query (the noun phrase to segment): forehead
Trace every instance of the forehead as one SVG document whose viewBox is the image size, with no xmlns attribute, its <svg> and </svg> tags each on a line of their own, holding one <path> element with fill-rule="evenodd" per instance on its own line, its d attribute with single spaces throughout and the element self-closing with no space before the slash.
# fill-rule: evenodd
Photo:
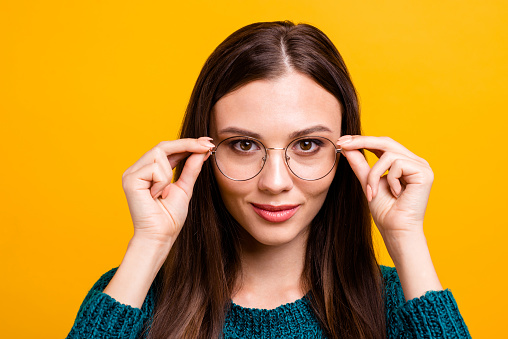
<svg viewBox="0 0 508 339">
<path fill-rule="evenodd" d="M 308 76 L 293 72 L 273 80 L 259 80 L 251 82 L 221 98 L 215 105 L 213 109 L 211 131 L 216 136 L 221 130 L 233 127 L 249 130 L 258 133 L 267 138 L 277 136 L 281 137 L 306 128 L 317 125 L 323 125 L 329 128 L 334 136 L 340 136 L 341 106 L 336 98 Z"/>
</svg>

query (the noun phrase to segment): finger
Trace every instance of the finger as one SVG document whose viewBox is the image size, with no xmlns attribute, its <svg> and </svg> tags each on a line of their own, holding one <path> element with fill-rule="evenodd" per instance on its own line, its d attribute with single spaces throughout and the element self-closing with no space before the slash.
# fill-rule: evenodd
<svg viewBox="0 0 508 339">
<path fill-rule="evenodd" d="M 400 180 L 399 180 L 402 175 L 402 169 L 400 168 L 393 168 L 387 175 L 387 181 L 390 188 L 391 193 L 395 196 L 394 197 L 398 198 L 402 192 L 402 186 Z"/>
<path fill-rule="evenodd" d="M 361 184 L 365 194 L 369 198 L 369 194 L 367 194 L 367 181 L 368 175 L 371 169 L 367 161 L 364 156 L 361 152 L 357 150 L 345 151 L 343 150 L 342 154 L 346 157 L 351 167 Z"/>
<path fill-rule="evenodd" d="M 212 152 L 211 149 L 206 155 L 204 161 L 205 161 L 211 156 Z"/>
<path fill-rule="evenodd" d="M 152 186 L 150 187 L 150 191 L 151 195 L 155 198 L 162 194 L 162 190 L 169 185 L 173 176 L 172 167 L 169 162 L 167 157 L 160 148 L 153 148 L 154 162 L 159 166 L 154 166 L 148 167 L 153 169 L 153 175 Z"/>
<path fill-rule="evenodd" d="M 405 158 L 405 156 L 403 155 L 389 152 L 385 152 L 373 166 L 368 176 L 367 182 L 372 189 L 372 198 L 376 198 L 379 188 L 379 183 L 380 179 L 385 172 L 391 168 L 393 162 L 398 159 Z"/>
<path fill-rule="evenodd" d="M 172 177 L 172 171 L 173 167 L 170 163 L 168 156 L 167 157 L 160 148 L 155 148 L 154 151 L 154 162 L 159 164 L 160 165 L 162 169 L 167 175 Z"/>
<path fill-rule="evenodd" d="M 389 137 L 380 137 L 356 135 L 345 135 L 338 139 L 337 143 L 341 148 L 345 150 L 362 149 L 366 149 L 380 157 L 384 152 L 388 152 L 400 153 L 418 162 L 426 163 L 426 161 L 412 152 L 402 145 Z"/>
<path fill-rule="evenodd" d="M 170 185 L 166 186 L 163 190 L 161 194 L 162 199 L 166 199 L 167 195 L 168 196 L 170 189 Z"/>
<path fill-rule="evenodd" d="M 409 185 L 414 185 L 414 187 L 427 187 L 427 194 L 428 194 L 434 178 L 431 168 L 427 166 L 422 166 L 422 164 L 411 159 L 396 159 L 393 163 L 391 168 L 387 176 L 387 181 L 389 184 L 393 194 L 398 198 Z"/>
<path fill-rule="evenodd" d="M 155 161 L 163 166 L 164 171 L 169 179 L 167 185 L 162 191 L 160 195 L 165 198 L 169 192 L 169 185 L 173 176 L 173 172 L 172 169 L 182 160 L 188 157 L 192 153 L 186 152 L 182 153 L 178 153 L 167 157 L 160 154 L 158 154 Z M 205 160 L 210 156 L 211 152 L 210 151 L 206 153 Z"/>
<path fill-rule="evenodd" d="M 195 153 L 190 155 L 185 164 L 182 170 L 182 172 L 178 180 L 174 184 L 182 189 L 190 199 L 192 195 L 194 185 L 201 170 L 203 164 L 209 155 L 206 153 Z"/>
<path fill-rule="evenodd" d="M 161 165 L 157 163 L 155 163 L 152 182 L 152 186 L 150 189 L 151 196 L 155 198 L 159 197 L 162 193 L 163 189 L 169 185 L 170 185 L 173 175 L 173 171 L 165 172 Z"/>
<path fill-rule="evenodd" d="M 170 188 L 169 185 L 163 190 L 163 191 L 161 195 L 162 198 L 165 199 L 169 193 Z M 206 153 L 204 160 L 205 161 L 210 157 L 211 153 L 210 151 Z M 183 154 L 182 152 L 181 154 Z"/>
<path fill-rule="evenodd" d="M 169 156 L 173 159 L 168 159 L 168 161 L 173 162 L 173 166 L 191 153 L 205 153 L 215 146 L 210 142 L 211 138 L 207 137 L 203 137 L 196 139 L 188 138 L 161 142 L 141 157 L 126 171 L 127 173 L 136 171 L 147 164 L 155 162 L 156 152 L 161 152 L 165 157 Z M 184 153 L 180 156 L 174 156 L 179 153 Z"/>
<path fill-rule="evenodd" d="M 144 190 L 149 189 L 151 196 L 155 198 L 162 193 L 163 188 L 167 186 L 171 182 L 172 174 L 168 176 L 159 163 L 152 163 L 142 167 L 137 171 L 127 174 L 123 179 L 123 187 L 126 192 L 133 192 L 137 190 Z"/>
<path fill-rule="evenodd" d="M 175 168 L 178 163 L 182 160 L 188 157 L 188 156 L 193 153 L 187 152 L 181 152 L 183 153 L 178 153 L 167 156 L 168 161 L 170 164 L 171 168 Z"/>
<path fill-rule="evenodd" d="M 412 184 L 425 185 L 433 182 L 434 175 L 431 168 L 427 166 L 422 166 L 422 164 L 411 159 L 396 159 L 392 164 L 392 166 L 388 174 L 388 176 L 398 180 L 403 186 Z"/>
</svg>

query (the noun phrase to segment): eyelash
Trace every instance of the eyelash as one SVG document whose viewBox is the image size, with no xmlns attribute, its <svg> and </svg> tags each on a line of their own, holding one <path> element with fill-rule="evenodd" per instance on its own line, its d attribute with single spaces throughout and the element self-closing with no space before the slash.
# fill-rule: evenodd
<svg viewBox="0 0 508 339">
<path fill-rule="evenodd" d="M 298 141 L 297 139 L 297 144 L 301 143 L 302 142 L 309 142 L 313 144 L 311 148 L 311 150 L 301 150 L 305 153 L 314 153 L 318 151 L 319 149 L 323 144 L 324 143 L 320 140 L 316 139 L 299 139 Z"/>
<path fill-rule="evenodd" d="M 243 153 L 248 153 L 253 152 L 257 150 L 261 150 L 262 148 L 255 140 L 249 139 L 237 139 L 230 142 L 229 145 L 234 150 Z M 240 149 L 240 143 L 242 143 L 243 142 L 249 142 L 256 146 L 258 148 L 255 150 L 244 151 Z"/>
<path fill-rule="evenodd" d="M 262 146 L 258 144 L 255 140 L 249 139 L 235 139 L 237 140 L 232 140 L 228 145 L 235 150 L 242 153 L 247 153 L 256 151 L 262 149 Z M 323 141 L 316 139 L 299 139 L 295 141 L 297 145 L 302 142 L 308 142 L 312 143 L 312 146 L 311 150 L 301 150 L 304 152 L 309 153 L 317 151 L 313 149 L 318 148 L 323 145 Z M 241 146 L 239 145 L 243 142 L 247 142 L 250 143 L 254 146 L 256 146 L 256 150 L 240 150 Z"/>
</svg>

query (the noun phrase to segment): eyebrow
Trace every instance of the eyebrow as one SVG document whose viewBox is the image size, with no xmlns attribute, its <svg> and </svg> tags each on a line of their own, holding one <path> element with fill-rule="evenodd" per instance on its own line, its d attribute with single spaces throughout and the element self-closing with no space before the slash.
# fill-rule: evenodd
<svg viewBox="0 0 508 339">
<path fill-rule="evenodd" d="M 329 128 L 323 125 L 317 125 L 311 127 L 296 131 L 292 132 L 288 137 L 292 139 L 307 135 L 317 132 L 333 132 Z M 258 139 L 262 139 L 262 136 L 258 133 L 244 129 L 236 127 L 228 127 L 219 131 L 219 134 L 227 134 L 240 135 L 249 136 Z"/>
<path fill-rule="evenodd" d="M 332 132 L 329 128 L 323 125 L 318 125 L 311 127 L 291 133 L 289 136 L 291 138 L 297 138 L 303 136 L 312 134 L 316 132 Z"/>
<path fill-rule="evenodd" d="M 219 131 L 219 134 L 229 134 L 238 135 L 249 136 L 257 139 L 261 139 L 261 135 L 257 133 L 243 129 L 235 127 L 228 127 Z"/>
</svg>

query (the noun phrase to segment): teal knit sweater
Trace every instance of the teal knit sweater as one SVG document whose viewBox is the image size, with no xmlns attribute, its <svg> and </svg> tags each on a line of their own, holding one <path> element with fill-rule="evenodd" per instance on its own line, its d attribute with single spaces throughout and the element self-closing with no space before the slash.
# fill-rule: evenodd
<svg viewBox="0 0 508 339">
<path fill-rule="evenodd" d="M 385 297 L 387 328 L 387 338 L 471 338 L 450 290 L 428 292 L 423 296 L 406 302 L 395 268 L 381 266 L 385 287 Z M 102 292 L 116 272 L 116 268 L 106 273 L 96 282 L 83 301 L 74 324 L 67 338 L 71 339 L 80 338 L 138 338 L 150 322 L 154 307 L 155 297 L 153 289 L 150 290 L 141 309 L 122 304 Z M 325 338 L 306 296 L 296 301 L 283 305 L 271 310 L 245 308 L 233 303 L 226 317 L 223 329 L 224 338 Z"/>
</svg>

